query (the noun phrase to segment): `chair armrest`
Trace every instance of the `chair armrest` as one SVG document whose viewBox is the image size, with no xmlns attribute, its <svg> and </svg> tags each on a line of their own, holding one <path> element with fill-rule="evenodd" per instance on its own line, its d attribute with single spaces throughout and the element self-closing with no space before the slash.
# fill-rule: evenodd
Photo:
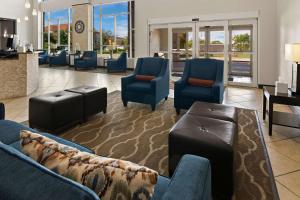
<svg viewBox="0 0 300 200">
<path fill-rule="evenodd" d="M 174 83 L 174 90 L 177 91 L 181 91 L 184 87 L 186 85 L 184 80 L 182 78 L 180 79 Z"/>
<path fill-rule="evenodd" d="M 217 81 L 213 84 L 212 88 L 214 96 L 214 100 L 219 103 L 222 103 L 223 99 L 224 90 L 224 86 L 223 82 Z"/>
<path fill-rule="evenodd" d="M 135 78 L 135 74 L 130 75 L 125 77 L 122 77 L 121 80 L 122 86 L 125 85 L 129 84 L 135 81 L 136 79 Z"/>
<path fill-rule="evenodd" d="M 4 104 L 0 102 L 0 120 L 4 120 L 5 118 L 5 108 Z"/>
<path fill-rule="evenodd" d="M 174 173 L 168 186 L 167 190 L 163 196 L 162 200 L 180 200 L 184 199 L 195 200 L 211 200 L 211 170 L 209 161 L 206 159 L 198 156 L 190 155 L 183 156 L 176 169 Z"/>
</svg>

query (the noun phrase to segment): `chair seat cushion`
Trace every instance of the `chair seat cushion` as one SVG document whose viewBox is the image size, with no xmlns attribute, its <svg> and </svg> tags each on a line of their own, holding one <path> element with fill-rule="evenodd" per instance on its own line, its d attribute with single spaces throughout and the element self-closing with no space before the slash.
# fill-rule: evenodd
<svg viewBox="0 0 300 200">
<path fill-rule="evenodd" d="M 189 78 L 188 81 L 189 85 L 193 86 L 208 87 L 212 87 L 213 83 L 214 85 L 214 80 L 199 79 L 197 78 Z"/>
<path fill-rule="evenodd" d="M 212 92 L 211 88 L 205 87 L 186 86 L 181 92 L 182 95 L 184 96 L 193 98 L 198 99 L 204 99 L 211 98 L 212 96 Z"/>
<path fill-rule="evenodd" d="M 151 86 L 150 82 L 141 81 L 137 81 L 137 82 L 132 83 L 127 86 L 127 90 L 131 92 L 138 92 L 147 93 L 151 91 Z"/>
<path fill-rule="evenodd" d="M 135 76 L 136 80 L 141 81 L 150 81 L 154 79 L 155 77 L 155 76 L 141 75 L 137 75 Z"/>
</svg>

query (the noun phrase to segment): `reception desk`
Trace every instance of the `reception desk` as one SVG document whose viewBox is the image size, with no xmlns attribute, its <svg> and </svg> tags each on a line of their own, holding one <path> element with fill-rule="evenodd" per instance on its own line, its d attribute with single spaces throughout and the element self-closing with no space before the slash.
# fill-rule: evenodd
<svg viewBox="0 0 300 200">
<path fill-rule="evenodd" d="M 11 58 L 0 58 L 0 99 L 6 99 L 10 98 L 26 96 L 30 94 L 38 88 L 39 80 L 39 74 L 38 69 L 39 71 L 38 58 L 38 53 L 19 53 L 17 57 Z"/>
</svg>

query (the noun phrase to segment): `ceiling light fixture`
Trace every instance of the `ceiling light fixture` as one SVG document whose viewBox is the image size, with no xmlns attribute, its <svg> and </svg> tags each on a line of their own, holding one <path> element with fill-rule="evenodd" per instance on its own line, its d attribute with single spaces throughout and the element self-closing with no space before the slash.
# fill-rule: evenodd
<svg viewBox="0 0 300 200">
<path fill-rule="evenodd" d="M 29 9 L 31 6 L 29 0 L 25 0 L 25 8 Z"/>
<path fill-rule="evenodd" d="M 24 18 L 25 21 L 28 21 L 29 19 L 28 15 L 27 17 L 26 15 Z"/>
<path fill-rule="evenodd" d="M 19 18 L 17 18 L 17 23 L 20 23 L 21 21 L 21 19 Z"/>
<path fill-rule="evenodd" d="M 37 10 L 34 8 L 32 11 L 32 15 L 35 16 L 37 15 Z"/>
</svg>

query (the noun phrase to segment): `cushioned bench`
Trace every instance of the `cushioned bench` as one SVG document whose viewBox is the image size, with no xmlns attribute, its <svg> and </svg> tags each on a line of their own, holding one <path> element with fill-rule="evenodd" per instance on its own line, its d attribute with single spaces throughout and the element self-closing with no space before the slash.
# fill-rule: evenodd
<svg viewBox="0 0 300 200">
<path fill-rule="evenodd" d="M 29 98 L 29 125 L 31 128 L 35 128 L 52 133 L 56 133 L 64 130 L 74 125 L 83 121 L 83 97 L 81 94 L 65 91 L 56 92 L 35 97 Z"/>
<path fill-rule="evenodd" d="M 236 116 L 235 112 L 229 108 L 212 105 L 204 104 L 200 103 L 192 107 L 193 108 L 179 120 L 170 131 L 169 138 L 169 173 L 172 174 L 182 156 L 186 154 L 191 154 L 201 156 L 209 159 L 212 167 L 212 191 L 214 199 L 230 199 L 233 193 L 234 163 L 234 149 L 237 133 L 237 125 L 230 121 L 235 121 L 237 118 L 231 119 L 225 112 L 221 112 L 227 109 L 231 110 L 230 116 Z M 208 115 L 209 109 L 211 108 L 218 109 L 220 112 L 212 112 L 215 114 Z M 219 120 L 224 118 L 228 120 Z M 201 106 L 207 105 L 201 108 Z M 219 119 L 214 119 L 213 117 L 217 118 Z"/>
<path fill-rule="evenodd" d="M 74 88 L 65 90 L 67 91 L 77 93 L 83 95 L 83 117 L 84 121 L 86 121 L 88 117 L 89 117 L 100 112 L 102 112 L 106 113 L 107 109 L 107 88 L 101 88 L 90 86 L 81 86 L 79 87 Z"/>
</svg>

